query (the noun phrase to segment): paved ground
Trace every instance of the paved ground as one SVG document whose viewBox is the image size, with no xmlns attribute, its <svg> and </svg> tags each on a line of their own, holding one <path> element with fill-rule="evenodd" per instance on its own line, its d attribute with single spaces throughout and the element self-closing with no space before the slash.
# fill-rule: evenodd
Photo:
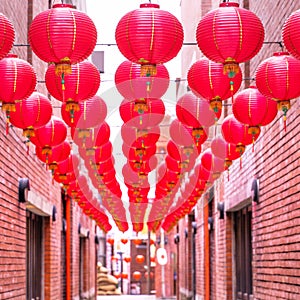
<svg viewBox="0 0 300 300">
<path fill-rule="evenodd" d="M 120 296 L 97 296 L 97 300 L 156 300 L 156 297 L 151 295 L 152 296 L 146 295 L 124 295 Z"/>
</svg>

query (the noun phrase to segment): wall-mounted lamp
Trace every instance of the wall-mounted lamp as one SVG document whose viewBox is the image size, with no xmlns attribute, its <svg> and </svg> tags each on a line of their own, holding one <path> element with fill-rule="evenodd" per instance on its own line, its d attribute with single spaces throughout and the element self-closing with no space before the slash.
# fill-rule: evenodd
<svg viewBox="0 0 300 300">
<path fill-rule="evenodd" d="M 256 178 L 254 178 L 252 182 L 251 191 L 251 197 L 253 202 L 259 203 L 259 180 Z"/>
<path fill-rule="evenodd" d="M 20 203 L 24 203 L 27 202 L 28 196 L 28 190 L 30 190 L 29 179 L 27 178 L 19 178 L 18 187 L 18 200 Z"/>
<path fill-rule="evenodd" d="M 179 244 L 180 240 L 180 238 L 179 234 L 176 234 L 174 237 L 174 242 L 176 245 Z"/>
<path fill-rule="evenodd" d="M 208 228 L 209 230 L 213 230 L 213 221 L 214 223 L 213 217 L 208 217 Z"/>
<path fill-rule="evenodd" d="M 52 222 L 55 222 L 57 219 L 57 210 L 55 205 L 53 205 L 52 212 Z"/>
<path fill-rule="evenodd" d="M 219 212 L 219 219 L 224 219 L 224 215 L 225 207 L 224 202 L 218 202 L 217 207 L 217 208 Z"/>
<path fill-rule="evenodd" d="M 197 223 L 195 222 L 193 222 L 191 223 L 193 232 L 194 236 L 197 232 Z"/>
</svg>

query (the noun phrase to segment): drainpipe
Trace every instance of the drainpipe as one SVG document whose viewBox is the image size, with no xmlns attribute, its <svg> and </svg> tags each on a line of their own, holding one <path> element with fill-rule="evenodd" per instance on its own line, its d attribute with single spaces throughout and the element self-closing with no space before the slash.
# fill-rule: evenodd
<svg viewBox="0 0 300 300">
<path fill-rule="evenodd" d="M 195 300 L 196 298 L 196 240 L 197 228 L 197 224 L 194 220 L 192 223 L 192 260 L 192 290 L 193 294 L 192 299 Z"/>
<path fill-rule="evenodd" d="M 204 211 L 204 241 L 205 249 L 204 247 L 205 267 L 205 300 L 210 300 L 210 270 L 209 243 L 209 227 L 208 223 L 209 211 L 209 207 L 208 202 L 209 201 L 205 200 Z"/>
<path fill-rule="evenodd" d="M 71 300 L 71 199 L 68 197 L 66 197 L 66 221 L 67 225 L 66 232 L 66 298 L 67 300 Z"/>
</svg>

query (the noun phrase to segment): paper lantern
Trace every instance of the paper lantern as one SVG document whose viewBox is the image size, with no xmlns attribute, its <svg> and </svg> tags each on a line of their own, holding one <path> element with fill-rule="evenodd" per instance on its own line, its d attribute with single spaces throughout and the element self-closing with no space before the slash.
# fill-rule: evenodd
<svg viewBox="0 0 300 300">
<path fill-rule="evenodd" d="M 132 100 L 142 98 L 160 98 L 164 95 L 167 90 L 169 86 L 169 74 L 167 68 L 162 64 L 156 66 L 156 74 L 151 76 L 141 76 L 141 65 L 134 63 L 130 61 L 123 61 L 119 66 L 116 71 L 115 76 L 115 81 L 116 87 L 120 94 L 126 99 Z"/>
<path fill-rule="evenodd" d="M 28 35 L 28 39 L 33 52 L 42 60 L 49 63 L 54 63 L 56 67 L 56 74 L 62 76 L 62 80 L 64 80 L 64 75 L 70 74 L 72 70 L 70 65 L 78 63 L 89 57 L 95 47 L 97 39 L 97 31 L 95 25 L 89 16 L 83 12 L 76 10 L 72 4 L 54 4 L 52 8 L 38 14 L 33 20 L 29 28 Z"/>
<path fill-rule="evenodd" d="M 6 56 L 10 51 L 12 49 L 15 38 L 15 32 L 14 27 L 12 23 L 4 14 L 0 13 L 0 60 Z"/>
<path fill-rule="evenodd" d="M 196 32 L 196 37 L 198 46 L 204 55 L 211 60 L 220 63 L 224 64 L 224 72 L 228 74 L 229 77 L 234 77 L 239 71 L 238 64 L 249 60 L 255 56 L 260 50 L 263 44 L 264 38 L 264 28 L 262 23 L 258 17 L 252 12 L 244 8 L 240 8 L 238 3 L 230 2 L 223 2 L 219 4 L 219 8 L 210 11 L 202 18 L 198 24 Z"/>
<path fill-rule="evenodd" d="M 141 273 L 138 271 L 134 271 L 132 277 L 133 275 L 133 278 L 137 281 L 139 281 L 141 278 Z"/>
<path fill-rule="evenodd" d="M 158 4 L 146 3 L 140 5 L 140 8 L 132 11 L 124 15 L 120 20 L 117 25 L 115 33 L 116 42 L 120 51 L 128 60 L 141 65 L 141 75 L 156 75 L 156 65 L 167 62 L 176 57 L 183 44 L 183 29 L 181 24 L 175 16 L 168 12 L 160 9 Z"/>
</svg>

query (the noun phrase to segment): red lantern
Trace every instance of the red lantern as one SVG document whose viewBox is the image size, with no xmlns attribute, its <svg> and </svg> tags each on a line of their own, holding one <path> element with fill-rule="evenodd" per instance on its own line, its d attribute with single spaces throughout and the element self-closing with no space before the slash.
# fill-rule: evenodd
<svg viewBox="0 0 300 300">
<path fill-rule="evenodd" d="M 64 74 L 69 74 L 72 70 L 70 65 L 75 64 L 87 58 L 92 52 L 96 44 L 97 38 L 97 31 L 94 23 L 88 15 L 83 12 L 76 10 L 72 4 L 55 4 L 52 8 L 42 12 L 34 18 L 29 28 L 28 37 L 30 45 L 34 53 L 42 60 L 49 63 L 54 63 L 56 66 L 56 74 L 62 75 L 62 80 L 64 80 Z"/>
<path fill-rule="evenodd" d="M 218 157 L 213 154 L 210 148 L 207 148 L 201 155 L 201 162 L 204 168 L 213 173 L 214 178 L 218 178 L 220 174 L 224 171 L 225 171 L 225 160 Z"/>
<path fill-rule="evenodd" d="M 297 59 L 291 56 L 286 52 L 278 52 L 273 54 L 273 56 L 261 62 L 256 71 L 256 84 L 258 89 L 261 93 L 267 97 L 271 98 L 278 102 L 278 110 L 282 110 L 284 115 L 284 123 L 286 120 L 286 116 L 287 112 L 290 108 L 290 100 L 296 98 L 300 95 L 300 88 L 299 84 L 300 70 L 300 61 Z"/>
<path fill-rule="evenodd" d="M 133 275 L 132 275 L 135 280 L 138 281 L 141 279 L 141 273 L 138 271 L 133 272 Z"/>
<path fill-rule="evenodd" d="M 134 160 L 142 162 L 143 161 L 149 160 L 152 156 L 156 154 L 156 147 L 155 143 L 152 147 L 130 147 L 126 144 L 123 144 L 122 147 L 123 154 L 127 157 L 126 158 L 133 161 Z"/>
<path fill-rule="evenodd" d="M 31 137 L 31 142 L 37 146 L 42 147 L 42 153 L 45 154 L 51 154 L 52 150 L 52 148 L 61 144 L 66 139 L 67 135 L 67 127 L 65 123 L 59 118 L 55 116 L 52 116 L 49 122 L 45 125 L 44 126 L 34 130 L 34 135 L 35 135 L 32 139 Z"/>
<path fill-rule="evenodd" d="M 121 243 L 126 244 L 128 241 L 129 240 L 125 238 L 121 238 Z"/>
<path fill-rule="evenodd" d="M 194 63 L 190 68 L 187 77 L 189 86 L 194 93 L 198 96 L 202 97 L 206 99 L 210 102 L 210 106 L 217 114 L 219 110 L 222 110 L 222 100 L 225 100 L 233 96 L 239 89 L 241 85 L 242 79 L 242 73 L 239 66 L 237 66 L 239 70 L 234 78 L 229 78 L 223 71 L 223 65 L 215 62 L 204 57 Z"/>
<path fill-rule="evenodd" d="M 0 60 L 6 56 L 9 52 L 12 49 L 15 37 L 15 32 L 14 27 L 12 23 L 6 16 L 1 13 L 0 14 Z"/>
<path fill-rule="evenodd" d="M 123 279 L 128 279 L 128 274 L 126 273 L 122 273 L 121 276 Z"/>
<path fill-rule="evenodd" d="M 136 245 L 140 245 L 142 242 L 142 240 L 137 238 L 135 239 L 133 239 L 133 243 Z"/>
<path fill-rule="evenodd" d="M 37 92 L 33 92 L 28 98 L 15 102 L 15 111 L 10 111 L 10 120 L 13 126 L 23 129 L 23 135 L 28 138 L 32 137 L 34 133 L 34 129 L 41 127 L 47 124 L 51 118 L 52 112 L 52 106 L 50 100 L 42 94 Z"/>
<path fill-rule="evenodd" d="M 126 123 L 123 123 L 121 127 L 121 135 L 123 139 L 124 143 L 125 143 L 130 146 L 133 144 L 138 145 L 142 147 L 150 146 L 156 144 L 160 136 L 160 130 L 159 126 L 141 129 L 134 127 L 130 126 Z"/>
<path fill-rule="evenodd" d="M 260 93 L 256 87 L 252 86 L 249 88 L 245 89 L 237 94 L 233 103 L 232 108 L 233 113 L 236 119 L 241 123 L 249 125 L 249 130 L 252 132 L 258 131 L 260 126 L 265 126 L 273 121 L 277 114 L 277 106 L 276 102 L 264 96 Z"/>
<path fill-rule="evenodd" d="M 286 20 L 283 26 L 282 31 L 282 37 L 284 45 L 290 54 L 294 56 L 295 58 L 300 59 L 300 47 L 299 32 L 300 28 L 299 21 L 300 11 L 299 9 L 295 11 L 286 19 Z"/>
<path fill-rule="evenodd" d="M 24 99 L 30 96 L 34 90 L 36 86 L 37 81 L 35 72 L 33 68 L 27 61 L 20 59 L 14 54 L 8 54 L 6 57 L 0 60 L 0 76 L 2 79 L 1 83 L 0 96 L 0 101 L 2 101 L 2 110 L 6 112 L 8 120 L 9 121 L 11 111 L 15 111 L 15 101 Z"/>
<path fill-rule="evenodd" d="M 240 158 L 240 154 L 238 150 L 237 151 L 236 146 L 237 145 L 226 142 L 223 137 L 219 136 L 219 137 L 214 138 L 211 143 L 211 150 L 213 154 L 221 159 L 224 159 L 226 167 L 229 168 L 231 165 L 233 160 Z"/>
<path fill-rule="evenodd" d="M 196 36 L 198 46 L 206 57 L 213 61 L 221 63 L 224 65 L 224 70 L 228 75 L 230 77 L 234 77 L 239 71 L 238 64 L 249 60 L 257 54 L 261 48 L 264 40 L 264 30 L 263 25 L 259 18 L 252 12 L 244 8 L 240 8 L 238 3 L 228 2 L 221 2 L 218 9 L 215 9 L 207 13 L 200 21 L 197 27 Z"/>
<path fill-rule="evenodd" d="M 167 68 L 161 64 L 156 66 L 157 71 L 156 75 L 150 76 L 141 76 L 141 65 L 134 63 L 130 61 L 125 61 L 120 64 L 116 71 L 115 75 L 115 79 L 116 87 L 121 95 L 126 99 L 132 100 L 142 98 L 160 98 L 164 95 L 168 88 L 169 84 L 169 74 Z"/>
<path fill-rule="evenodd" d="M 71 147 L 69 143 L 70 142 L 64 141 L 63 143 L 57 146 L 52 148 L 51 154 L 47 154 L 43 153 L 43 148 L 39 147 L 36 147 L 36 154 L 39 159 L 43 162 L 49 165 L 49 169 L 54 171 L 57 167 L 57 163 L 66 160 L 69 156 L 71 151 Z"/>
<path fill-rule="evenodd" d="M 194 161 L 197 157 L 199 153 L 198 150 L 200 149 L 195 147 L 187 147 L 181 146 L 175 143 L 174 142 L 173 140 L 169 140 L 167 144 L 167 151 L 170 156 L 174 159 L 178 161 L 186 161 L 190 160 Z"/>
<path fill-rule="evenodd" d="M 183 29 L 181 24 L 175 16 L 168 12 L 159 9 L 159 5 L 150 3 L 140 4 L 140 8 L 132 11 L 123 16 L 119 22 L 116 28 L 115 36 L 118 47 L 120 51 L 128 60 L 141 65 L 141 75 L 152 75 L 156 74 L 156 70 L 155 65 L 167 62 L 175 57 L 181 48 L 183 43 Z"/>
<path fill-rule="evenodd" d="M 126 256 L 125 255 L 124 260 L 126 263 L 130 263 L 131 261 L 131 257 L 130 256 Z"/>
<path fill-rule="evenodd" d="M 110 237 L 107 238 L 107 244 L 108 242 L 111 246 L 114 245 L 114 239 Z"/>
<path fill-rule="evenodd" d="M 144 99 L 138 100 L 138 99 L 130 101 L 126 99 L 123 100 L 119 107 L 120 116 L 124 122 L 133 127 L 142 128 L 152 127 L 158 125 L 163 120 L 165 113 L 165 107 L 163 101 L 160 99 L 154 99 L 150 98 L 148 99 Z"/>
<path fill-rule="evenodd" d="M 222 134 L 224 138 L 228 143 L 235 144 L 240 155 L 244 153 L 246 145 L 249 145 L 255 141 L 258 137 L 260 133 L 260 127 L 258 131 L 254 130 L 254 131 L 249 130 L 249 126 L 241 123 L 231 114 L 226 117 L 223 121 L 221 126 Z"/>
<path fill-rule="evenodd" d="M 61 114 L 63 119 L 68 126 L 72 127 L 76 127 L 82 129 L 86 129 L 95 127 L 104 121 L 106 117 L 107 113 L 107 107 L 105 101 L 97 95 L 93 97 L 84 101 L 81 101 L 78 105 L 78 110 L 74 109 L 68 110 L 67 107 L 68 105 L 65 101 L 62 105 L 61 110 Z"/>
<path fill-rule="evenodd" d="M 215 123 L 216 116 L 209 106 L 209 103 L 205 100 L 196 96 L 192 92 L 188 92 L 179 98 L 176 104 L 176 113 L 178 120 L 188 126 L 195 128 L 203 129 L 203 127 L 208 127 L 214 125 Z M 221 110 L 218 113 L 219 116 L 221 114 Z"/>
<path fill-rule="evenodd" d="M 64 78 L 64 83 L 62 84 L 60 79 L 55 73 L 55 65 L 49 65 L 45 75 L 45 80 L 46 86 L 50 94 L 56 99 L 67 103 L 66 110 L 70 111 L 79 109 L 78 102 L 91 98 L 96 95 L 100 85 L 100 74 L 98 70 L 95 65 L 90 62 L 86 60 L 74 65 L 71 65 L 72 72 Z"/>
</svg>

